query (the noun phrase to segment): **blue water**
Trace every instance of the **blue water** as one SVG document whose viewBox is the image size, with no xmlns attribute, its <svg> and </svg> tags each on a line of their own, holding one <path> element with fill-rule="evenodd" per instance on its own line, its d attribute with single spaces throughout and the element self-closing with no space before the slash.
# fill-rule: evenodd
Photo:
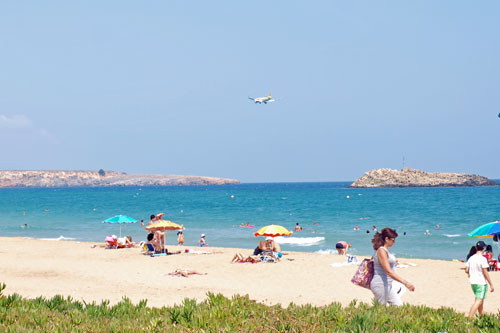
<svg viewBox="0 0 500 333">
<path fill-rule="evenodd" d="M 363 255 L 372 254 L 371 241 L 374 232 L 366 233 L 374 225 L 380 230 L 385 226 L 395 228 L 400 234 L 392 251 L 401 257 L 449 259 L 462 259 L 474 243 L 466 234 L 479 225 L 500 219 L 500 187 L 430 188 L 358 189 L 347 189 L 348 183 L 335 182 L 331 183 L 277 183 L 218 186 L 192 186 L 170 187 L 18 189 L 0 189 L 0 236 L 12 236 L 102 242 L 107 234 L 119 234 L 121 226 L 114 224 L 102 224 L 102 220 L 120 213 L 148 222 L 149 215 L 161 212 L 166 213 L 165 218 L 185 226 L 185 246 L 194 246 L 202 232 L 206 234 L 207 243 L 212 246 L 254 248 L 258 239 L 252 235 L 260 227 L 270 224 L 280 224 L 292 230 L 298 221 L 304 230 L 288 238 L 280 239 L 284 251 L 299 251 L 335 253 L 335 243 L 341 239 L 353 244 L 352 253 Z M 144 240 L 146 233 L 138 223 L 122 225 L 122 235 L 132 235 L 134 241 Z M 168 232 L 166 244 L 176 244 L 176 232 Z M 250 222 L 255 228 L 240 228 L 240 223 Z M 353 231 L 354 225 L 359 225 L 360 231 Z M 423 235 L 426 229 L 430 231 L 430 235 Z M 21 227 L 26 223 L 28 228 Z M 435 228 L 438 223 L 441 229 Z"/>
</svg>

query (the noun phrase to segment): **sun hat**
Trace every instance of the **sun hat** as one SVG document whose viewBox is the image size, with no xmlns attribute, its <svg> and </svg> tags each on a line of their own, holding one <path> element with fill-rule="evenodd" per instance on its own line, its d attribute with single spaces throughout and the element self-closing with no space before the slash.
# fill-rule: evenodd
<svg viewBox="0 0 500 333">
<path fill-rule="evenodd" d="M 205 237 L 205 234 L 201 234 L 201 237 Z"/>
<path fill-rule="evenodd" d="M 274 239 L 271 237 L 266 237 L 265 241 L 266 240 L 267 241 L 271 241 Z"/>
</svg>

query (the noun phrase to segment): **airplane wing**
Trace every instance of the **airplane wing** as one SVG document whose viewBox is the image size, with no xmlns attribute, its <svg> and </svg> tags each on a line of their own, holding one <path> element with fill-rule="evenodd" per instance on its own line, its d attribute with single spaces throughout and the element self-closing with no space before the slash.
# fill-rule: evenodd
<svg viewBox="0 0 500 333">
<path fill-rule="evenodd" d="M 248 99 L 253 100 L 254 102 L 255 99 L 249 96 Z"/>
</svg>

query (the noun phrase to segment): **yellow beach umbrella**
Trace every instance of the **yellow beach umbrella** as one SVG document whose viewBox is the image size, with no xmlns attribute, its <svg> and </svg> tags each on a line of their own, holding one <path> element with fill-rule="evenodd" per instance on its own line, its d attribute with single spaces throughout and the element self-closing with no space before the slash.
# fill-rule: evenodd
<svg viewBox="0 0 500 333">
<path fill-rule="evenodd" d="M 271 237 L 284 236 L 290 236 L 293 232 L 288 230 L 282 226 L 278 225 L 269 225 L 259 229 L 256 233 L 255 231 L 254 236 L 258 237 L 259 236 Z"/>
<path fill-rule="evenodd" d="M 146 229 L 150 229 L 169 230 L 179 230 L 184 229 L 183 225 L 180 225 L 168 220 L 160 220 L 160 221 L 146 227 Z"/>
</svg>

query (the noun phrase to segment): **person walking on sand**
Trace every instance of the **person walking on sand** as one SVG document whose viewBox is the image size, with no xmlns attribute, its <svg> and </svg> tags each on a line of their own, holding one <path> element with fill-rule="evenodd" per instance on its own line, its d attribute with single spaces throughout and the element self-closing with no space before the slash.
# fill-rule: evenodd
<svg viewBox="0 0 500 333">
<path fill-rule="evenodd" d="M 486 298 L 487 290 L 487 281 L 490 287 L 490 292 L 494 292 L 494 288 L 489 275 L 488 270 L 489 266 L 487 260 L 483 255 L 486 244 L 482 241 L 478 241 L 476 244 L 477 253 L 469 258 L 466 264 L 465 273 L 469 275 L 469 280 L 472 289 L 475 296 L 475 300 L 469 312 L 469 317 L 473 318 L 477 311 L 482 315 L 484 310 L 483 311 L 484 299 Z"/>
<path fill-rule="evenodd" d="M 414 285 L 405 280 L 394 272 L 394 268 L 396 264 L 396 257 L 390 253 L 389 248 L 393 246 L 398 235 L 394 229 L 389 228 L 385 228 L 380 232 L 376 232 L 376 233 L 372 240 L 373 247 L 376 252 L 373 256 L 374 264 L 374 275 L 370 285 L 370 289 L 374 295 L 376 302 L 385 305 L 389 304 L 398 306 L 402 306 L 401 295 L 401 288 L 393 288 L 393 281 L 398 281 L 411 291 L 415 290 Z"/>
</svg>

